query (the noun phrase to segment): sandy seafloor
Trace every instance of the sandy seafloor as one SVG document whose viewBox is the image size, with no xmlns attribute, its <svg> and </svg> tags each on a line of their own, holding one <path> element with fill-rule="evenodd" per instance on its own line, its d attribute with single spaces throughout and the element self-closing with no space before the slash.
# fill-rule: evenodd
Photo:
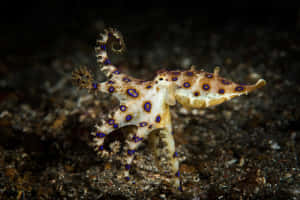
<svg viewBox="0 0 300 200">
<path fill-rule="evenodd" d="M 300 52 L 299 27 L 296 23 L 286 27 L 273 23 L 245 23 L 243 19 L 233 18 L 223 23 L 209 24 L 206 18 L 198 17 L 172 18 L 164 17 L 164 11 L 159 11 L 139 17 L 115 18 L 88 17 L 69 24 L 67 20 L 60 22 L 59 30 L 50 30 L 53 26 L 43 31 L 45 25 L 35 28 L 36 22 L 29 27 L 7 25 L 7 31 L 1 35 L 1 42 L 4 47 L 0 62 L 0 199 L 195 199 L 300 199 L 299 145 L 300 139 L 300 78 Z M 127 47 L 127 52 L 120 56 L 111 55 L 112 62 L 118 65 L 121 71 L 138 78 L 150 80 L 158 69 L 187 69 L 193 64 L 197 68 L 212 72 L 215 65 L 220 65 L 222 76 L 240 83 L 253 83 L 261 77 L 268 81 L 266 86 L 250 94 L 211 108 L 187 111 L 178 104 L 172 108 L 172 117 L 175 133 L 176 146 L 181 162 L 180 168 L 183 192 L 174 191 L 164 179 L 163 172 L 154 167 L 154 159 L 146 141 L 138 150 L 131 174 L 136 184 L 129 184 L 118 178 L 121 152 L 109 160 L 101 160 L 90 145 L 93 138 L 89 135 L 95 124 L 100 122 L 119 103 L 107 95 L 94 95 L 77 89 L 71 82 L 72 70 L 84 64 L 92 71 L 96 80 L 102 81 L 106 79 L 97 67 L 93 49 L 97 35 L 106 26 L 116 27 L 123 33 Z M 126 132 L 118 131 L 108 140 L 124 142 Z"/>
</svg>

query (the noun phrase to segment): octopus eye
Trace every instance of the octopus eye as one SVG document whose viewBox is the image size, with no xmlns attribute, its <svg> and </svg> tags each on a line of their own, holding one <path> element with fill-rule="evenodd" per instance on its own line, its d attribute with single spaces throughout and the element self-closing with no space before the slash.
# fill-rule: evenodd
<svg viewBox="0 0 300 200">
<path fill-rule="evenodd" d="M 205 90 L 209 90 L 210 88 L 209 84 L 203 84 L 202 88 Z"/>
<path fill-rule="evenodd" d="M 239 92 L 244 90 L 244 87 L 240 86 L 239 86 L 235 88 L 236 89 L 234 90 Z"/>
<path fill-rule="evenodd" d="M 146 112 L 150 112 L 151 110 L 151 106 L 152 108 L 151 102 L 146 102 L 144 105 L 144 109 Z"/>
<path fill-rule="evenodd" d="M 186 82 L 182 85 L 186 88 L 189 88 L 190 87 L 190 83 L 188 82 Z"/>
<path fill-rule="evenodd" d="M 159 80 L 163 80 L 163 78 L 159 78 Z"/>
<path fill-rule="evenodd" d="M 224 94 L 225 93 L 224 89 L 219 89 L 218 92 L 220 94 Z"/>
</svg>

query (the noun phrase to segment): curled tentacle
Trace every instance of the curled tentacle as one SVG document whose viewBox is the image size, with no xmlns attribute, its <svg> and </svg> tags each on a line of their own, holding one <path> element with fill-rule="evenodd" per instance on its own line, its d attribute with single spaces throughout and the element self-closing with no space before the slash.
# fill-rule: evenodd
<svg viewBox="0 0 300 200">
<path fill-rule="evenodd" d="M 100 37 L 96 42 L 95 53 L 96 51 L 97 62 L 101 67 L 101 71 L 108 77 L 109 77 L 113 74 L 119 74 L 118 70 L 117 70 L 116 66 L 113 65 L 108 57 L 107 50 L 108 45 L 114 53 L 118 53 L 119 54 L 124 52 L 126 48 L 125 45 L 123 37 L 121 33 L 115 29 L 111 28 L 109 28 L 104 30 L 104 31 L 105 32 L 100 34 L 101 39 Z"/>
<path fill-rule="evenodd" d="M 87 69 L 85 66 L 74 70 L 72 74 L 72 80 L 73 84 L 74 84 L 81 89 L 84 88 L 91 90 L 93 87 L 93 78 L 91 74 Z"/>
</svg>

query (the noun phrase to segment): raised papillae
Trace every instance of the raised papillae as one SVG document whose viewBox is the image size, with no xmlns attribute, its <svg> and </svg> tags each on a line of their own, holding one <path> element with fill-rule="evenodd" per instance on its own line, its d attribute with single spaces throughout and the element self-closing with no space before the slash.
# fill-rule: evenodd
<svg viewBox="0 0 300 200">
<path fill-rule="evenodd" d="M 154 80 L 150 81 L 145 81 L 131 77 L 118 70 L 116 66 L 112 64 L 107 55 L 107 48 L 110 47 L 115 53 L 122 53 L 125 49 L 125 45 L 121 33 L 114 29 L 109 28 L 99 35 L 102 37 L 97 41 L 96 52 L 97 61 L 108 80 L 100 83 L 94 80 L 86 68 L 82 67 L 74 71 L 72 77 L 74 82 L 81 88 L 85 88 L 91 91 L 97 91 L 111 94 L 117 98 L 120 104 L 118 108 L 109 114 L 107 120 L 100 125 L 95 125 L 95 130 L 91 133 L 94 137 L 94 147 L 98 154 L 104 157 L 110 156 L 110 152 L 104 148 L 104 142 L 111 132 L 117 129 L 127 126 L 131 126 L 130 133 L 131 137 L 128 138 L 125 145 L 126 155 L 123 160 L 124 168 L 124 179 L 130 181 L 129 172 L 135 153 L 138 149 L 139 145 L 145 140 L 150 139 L 149 144 L 153 145 L 155 156 L 158 157 L 164 151 L 168 160 L 167 169 L 173 183 L 171 184 L 181 189 L 180 180 L 179 164 L 174 140 L 169 107 L 178 103 L 187 108 L 203 108 L 220 104 L 233 98 L 250 92 L 265 85 L 266 81 L 261 79 L 252 85 L 244 85 L 238 84 L 224 78 L 219 75 L 220 68 L 216 67 L 213 73 L 209 73 L 202 70 L 196 70 L 193 66 L 188 70 L 180 70 L 170 71 L 162 70 L 158 72 Z M 166 144 L 163 150 L 157 149 L 159 138 Z"/>
</svg>

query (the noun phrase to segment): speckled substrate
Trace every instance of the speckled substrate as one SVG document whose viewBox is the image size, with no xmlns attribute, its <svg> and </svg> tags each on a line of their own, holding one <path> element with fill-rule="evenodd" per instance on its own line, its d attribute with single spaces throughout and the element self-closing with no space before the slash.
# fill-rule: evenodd
<svg viewBox="0 0 300 200">
<path fill-rule="evenodd" d="M 300 199 L 299 142 L 300 84 L 295 73 L 299 72 L 299 56 L 295 56 L 300 48 L 300 44 L 296 34 L 289 34 L 287 43 L 287 32 L 276 32 L 269 28 L 250 28 L 244 31 L 233 25 L 222 31 L 215 29 L 190 30 L 188 26 L 181 27 L 171 23 L 165 30 L 158 26 L 151 27 L 151 32 L 144 41 L 140 32 L 124 26 L 119 28 L 123 33 L 128 47 L 128 53 L 122 57 L 112 57 L 124 72 L 140 78 L 151 79 L 156 71 L 162 67 L 170 69 L 187 69 L 192 64 L 211 72 L 215 64 L 221 64 L 221 75 L 242 82 L 253 83 L 259 78 L 267 79 L 267 86 L 247 96 L 240 97 L 221 105 L 209 109 L 188 111 L 177 105 L 172 109 L 172 118 L 174 126 L 177 150 L 181 161 L 180 167 L 183 192 L 175 191 L 168 184 L 168 178 L 155 167 L 151 150 L 146 144 L 139 148 L 132 172 L 135 184 L 126 184 L 120 176 L 120 157 L 124 153 L 120 150 L 109 160 L 101 160 L 92 149 L 90 133 L 94 124 L 100 121 L 110 109 L 117 105 L 117 101 L 106 95 L 96 96 L 76 89 L 71 83 L 71 71 L 80 65 L 87 64 L 94 73 L 98 80 L 103 80 L 103 76 L 95 66 L 94 48 L 84 41 L 75 42 L 67 38 L 60 38 L 51 50 L 46 50 L 32 58 L 6 58 L 1 64 L 1 75 L 6 78 L 1 80 L 0 109 L 0 199 L 182 199 Z M 111 134 L 110 144 L 123 147 L 126 130 L 121 130 Z M 13 66 L 20 66 L 27 65 L 16 71 L 9 69 Z M 62 46 L 72 49 L 65 53 Z M 144 26 L 144 32 L 150 27 Z"/>
</svg>

